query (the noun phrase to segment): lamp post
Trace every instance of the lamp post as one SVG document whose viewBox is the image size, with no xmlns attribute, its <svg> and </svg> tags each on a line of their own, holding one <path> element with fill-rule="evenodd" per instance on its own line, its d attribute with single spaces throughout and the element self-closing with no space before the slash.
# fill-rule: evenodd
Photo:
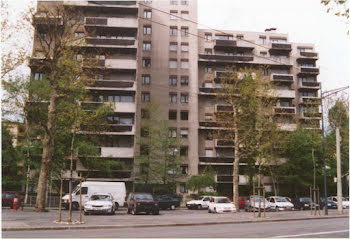
<svg viewBox="0 0 350 239">
<path fill-rule="evenodd" d="M 175 147 L 173 150 L 172 165 L 172 178 L 173 192 L 174 196 L 176 193 L 175 178 L 175 155 L 178 151 Z"/>
</svg>

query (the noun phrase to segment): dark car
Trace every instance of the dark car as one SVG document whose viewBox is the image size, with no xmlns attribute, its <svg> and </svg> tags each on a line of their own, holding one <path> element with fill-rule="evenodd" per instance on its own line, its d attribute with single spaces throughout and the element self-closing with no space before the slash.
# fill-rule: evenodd
<svg viewBox="0 0 350 239">
<path fill-rule="evenodd" d="M 337 209 L 337 203 L 333 202 L 334 201 L 327 200 L 328 209 Z M 323 209 L 326 203 L 325 198 L 323 197 L 320 198 L 321 204 L 320 202 L 321 209 Z"/>
<path fill-rule="evenodd" d="M 132 214 L 134 215 L 141 212 L 145 212 L 146 214 L 150 214 L 151 212 L 154 216 L 159 214 L 159 208 L 158 203 L 154 200 L 152 195 L 148 193 L 130 193 L 127 200 L 127 204 L 128 208 L 127 207 L 127 212 Z"/>
<path fill-rule="evenodd" d="M 302 198 L 298 198 L 292 199 L 292 203 L 293 203 L 295 209 L 300 210 L 309 210 L 310 208 L 310 203 L 311 205 L 310 198 L 308 197 L 300 197 Z"/>
<path fill-rule="evenodd" d="M 11 208 L 12 210 L 13 206 L 13 201 L 16 196 L 18 199 L 18 207 L 23 206 L 24 201 L 24 197 L 17 192 L 13 191 L 4 191 L 6 192 L 2 192 L 2 206 L 4 207 L 6 206 Z"/>
<path fill-rule="evenodd" d="M 169 209 L 174 210 L 178 207 L 180 207 L 180 200 L 177 198 L 169 197 L 171 196 L 161 195 L 163 196 L 159 196 L 155 197 L 155 201 L 157 202 L 160 209 Z"/>
</svg>

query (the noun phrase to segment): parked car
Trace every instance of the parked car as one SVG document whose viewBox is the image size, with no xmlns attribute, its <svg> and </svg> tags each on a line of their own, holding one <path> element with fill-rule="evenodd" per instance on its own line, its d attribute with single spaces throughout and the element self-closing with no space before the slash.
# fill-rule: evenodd
<svg viewBox="0 0 350 239">
<path fill-rule="evenodd" d="M 186 207 L 189 209 L 207 209 L 209 207 L 209 203 L 212 197 L 213 196 L 202 196 L 197 200 L 192 200 L 186 203 Z"/>
<path fill-rule="evenodd" d="M 2 192 L 2 207 L 10 207 L 12 210 L 13 206 L 13 201 L 16 196 L 18 199 L 18 207 L 22 206 L 24 202 L 24 197 L 17 192 L 13 191 L 4 191 L 6 192 Z"/>
<path fill-rule="evenodd" d="M 113 215 L 115 212 L 116 208 L 115 207 L 115 202 L 112 195 L 109 193 L 96 193 L 92 195 L 91 195 L 89 199 L 84 205 L 84 214 L 86 215 L 96 213 L 101 213 L 101 214 L 105 213 Z"/>
<path fill-rule="evenodd" d="M 236 208 L 234 204 L 226 197 L 216 197 L 216 196 L 211 198 L 208 207 L 208 212 L 211 213 L 215 213 L 232 212 L 236 212 Z"/>
<path fill-rule="evenodd" d="M 309 197 L 300 197 L 302 198 L 298 198 L 292 199 L 292 203 L 294 204 L 294 208 L 298 210 L 309 210 L 310 208 L 311 202 Z"/>
<path fill-rule="evenodd" d="M 343 198 L 342 203 L 343 209 L 348 208 L 349 208 L 349 202 L 350 201 L 346 200 L 347 199 L 343 197 L 342 200 Z M 338 199 L 337 201 L 337 196 L 331 196 L 327 198 L 329 199 L 327 200 L 335 202 L 337 205 Z"/>
<path fill-rule="evenodd" d="M 126 193 L 125 182 L 103 182 L 87 181 L 82 183 L 82 187 L 81 191 L 82 195 L 82 205 L 84 206 L 91 196 L 96 193 L 109 193 L 113 196 L 115 204 L 115 210 L 118 210 L 119 206 L 123 206 L 125 201 Z M 80 195 L 80 186 L 78 185 L 72 192 L 72 206 L 73 210 L 79 209 Z M 69 208 L 69 194 L 66 194 L 62 199 L 62 207 Z"/>
<path fill-rule="evenodd" d="M 127 200 L 127 204 L 128 210 L 127 208 L 127 213 L 135 215 L 140 212 L 144 212 L 147 214 L 153 213 L 151 214 L 155 215 L 159 215 L 159 207 L 158 203 L 154 200 L 152 195 L 148 193 L 130 193 Z"/>
<path fill-rule="evenodd" d="M 259 203 L 260 205 L 260 209 L 263 210 L 265 209 L 266 211 L 270 211 L 270 205 L 268 201 L 264 198 L 261 195 L 260 197 L 256 196 L 251 196 L 250 195 L 249 200 L 246 201 L 245 207 L 245 211 L 249 211 L 250 212 L 254 210 L 257 211 L 259 210 Z M 255 202 L 254 200 L 255 198 Z M 265 204 L 265 208 L 264 206 Z"/>
<path fill-rule="evenodd" d="M 333 202 L 334 201 L 327 200 L 328 209 L 337 209 L 337 203 Z M 321 197 L 320 199 L 320 203 L 321 209 L 323 209 L 326 203 L 326 201 L 324 197 Z"/>
<path fill-rule="evenodd" d="M 163 196 L 158 196 L 153 199 L 157 202 L 160 209 L 169 209 L 174 210 L 178 207 L 180 207 L 180 200 L 177 198 L 169 197 L 171 196 L 161 195 Z"/>
<path fill-rule="evenodd" d="M 273 196 L 268 198 L 267 197 L 267 201 L 269 201 L 271 209 L 272 210 L 279 211 L 290 210 L 294 210 L 294 205 L 290 202 L 284 197 L 277 196 Z"/>
<path fill-rule="evenodd" d="M 248 199 L 248 197 L 246 196 L 239 196 L 239 207 L 240 209 L 244 209 L 245 208 L 245 204 Z"/>
</svg>

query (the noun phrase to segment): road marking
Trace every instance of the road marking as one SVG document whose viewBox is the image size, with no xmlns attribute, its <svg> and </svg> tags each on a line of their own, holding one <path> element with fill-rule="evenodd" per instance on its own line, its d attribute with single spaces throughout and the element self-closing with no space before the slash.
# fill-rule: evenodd
<svg viewBox="0 0 350 239">
<path fill-rule="evenodd" d="M 329 231 L 325 232 L 309 233 L 304 234 L 288 235 L 280 236 L 276 236 L 277 238 L 281 238 L 296 237 L 303 236 L 318 235 L 327 234 L 338 233 L 343 232 L 347 232 L 350 230 L 342 230 L 338 231 Z"/>
</svg>

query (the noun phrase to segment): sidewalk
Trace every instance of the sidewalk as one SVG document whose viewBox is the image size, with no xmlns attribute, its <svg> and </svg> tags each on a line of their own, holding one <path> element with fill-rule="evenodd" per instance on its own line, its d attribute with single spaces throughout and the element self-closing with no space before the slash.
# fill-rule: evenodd
<svg viewBox="0 0 350 239">
<path fill-rule="evenodd" d="M 344 215 L 338 215 L 336 210 L 328 210 L 329 216 L 324 215 L 324 211 L 321 211 L 321 215 L 311 216 L 309 211 L 268 212 L 265 218 L 255 218 L 252 213 L 245 212 L 220 214 L 210 214 L 205 210 L 187 210 L 161 211 L 161 215 L 132 215 L 126 214 L 126 209 L 121 209 L 114 215 L 96 215 L 82 216 L 84 223 L 71 225 L 54 223 L 58 218 L 58 210 L 51 210 L 45 213 L 39 213 L 33 212 L 33 208 L 26 208 L 22 211 L 15 212 L 6 208 L 2 208 L 2 231 L 9 231 L 32 230 L 54 230 L 77 229 L 92 229 L 115 228 L 155 227 L 170 226 L 185 226 L 202 225 L 223 224 L 246 223 L 268 222 L 281 221 L 305 220 L 314 219 L 324 219 L 349 217 L 349 210 L 344 210 Z M 66 221 L 68 217 L 68 211 L 62 210 L 62 220 Z M 79 221 L 79 212 L 73 211 L 73 221 Z"/>
</svg>

